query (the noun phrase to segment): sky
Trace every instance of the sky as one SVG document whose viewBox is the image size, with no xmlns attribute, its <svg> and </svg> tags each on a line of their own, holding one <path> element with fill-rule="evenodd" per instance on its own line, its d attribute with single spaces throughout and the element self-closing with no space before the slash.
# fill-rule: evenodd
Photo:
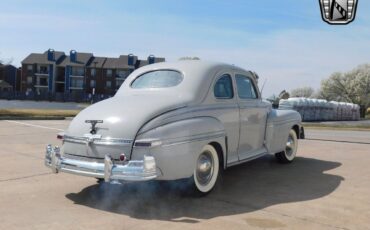
<svg viewBox="0 0 370 230">
<path fill-rule="evenodd" d="M 289 90 L 299 87 L 310 86 L 316 89 L 320 87 L 321 80 L 330 76 L 334 72 L 348 71 L 361 64 L 370 63 L 370 1 L 360 0 L 355 21 L 348 25 L 332 26 L 322 21 L 318 0 L 266 0 L 262 1 L 252 0 L 145 0 L 80 0 L 2 0 L 0 19 L 0 60 L 11 61 L 13 65 L 20 66 L 21 61 L 31 52 L 43 52 L 50 48 L 68 53 L 72 48 L 78 52 L 92 52 L 96 56 L 115 56 L 132 53 L 144 59 L 151 54 L 163 57 L 168 61 L 175 61 L 184 56 L 196 56 L 204 60 L 224 62 L 257 72 L 260 77 L 260 87 L 264 82 L 263 96 L 267 97 L 278 93 L 284 89 Z"/>
</svg>

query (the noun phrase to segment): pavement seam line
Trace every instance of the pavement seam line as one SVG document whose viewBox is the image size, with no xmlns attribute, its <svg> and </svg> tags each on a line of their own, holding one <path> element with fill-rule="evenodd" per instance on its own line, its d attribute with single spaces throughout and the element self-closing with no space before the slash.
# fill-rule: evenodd
<svg viewBox="0 0 370 230">
<path fill-rule="evenodd" d="M 54 174 L 50 172 L 46 173 L 42 173 L 26 176 L 14 178 L 12 178 L 1 180 L 0 179 L 0 183 L 3 182 L 13 181 L 25 179 L 32 178 L 40 176 L 49 175 Z"/>
<path fill-rule="evenodd" d="M 357 144 L 361 144 L 370 145 L 370 142 L 360 142 L 352 141 L 336 140 L 323 139 L 313 138 L 305 138 L 305 140 L 321 141 L 332 142 L 344 143 Z"/>
<path fill-rule="evenodd" d="M 53 130 L 64 131 L 63 129 L 53 128 L 45 126 L 31 124 L 29 123 L 22 122 L 7 120 L 3 120 L 10 123 L 14 123 L 22 125 L 24 125 L 32 127 L 47 129 Z"/>
</svg>

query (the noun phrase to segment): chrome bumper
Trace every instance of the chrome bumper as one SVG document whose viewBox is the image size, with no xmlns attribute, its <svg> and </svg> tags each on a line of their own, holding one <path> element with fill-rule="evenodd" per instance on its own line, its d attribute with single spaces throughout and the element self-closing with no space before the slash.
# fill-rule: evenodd
<svg viewBox="0 0 370 230">
<path fill-rule="evenodd" d="M 45 161 L 45 165 L 51 169 L 53 173 L 63 172 L 92 177 L 99 178 L 103 178 L 107 182 L 114 180 L 137 181 L 143 181 L 155 179 L 157 176 L 157 172 L 155 160 L 153 156 L 149 156 L 145 155 L 143 160 L 135 160 L 129 161 L 122 165 L 118 164 L 114 164 L 112 160 L 109 156 L 105 155 L 104 163 L 92 162 L 64 158 L 61 156 L 59 147 L 53 147 L 49 144 L 46 149 Z"/>
</svg>

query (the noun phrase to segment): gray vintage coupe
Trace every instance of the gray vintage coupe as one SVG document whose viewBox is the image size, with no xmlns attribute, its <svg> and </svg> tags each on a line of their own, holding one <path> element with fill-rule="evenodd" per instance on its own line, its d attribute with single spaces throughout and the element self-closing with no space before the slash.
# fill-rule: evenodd
<svg viewBox="0 0 370 230">
<path fill-rule="evenodd" d="M 58 136 L 63 142 L 61 148 L 47 145 L 45 163 L 54 173 L 63 172 L 103 179 L 108 182 L 113 180 L 124 181 L 169 180 L 188 178 L 194 191 L 203 194 L 210 192 L 215 185 L 221 171 L 230 167 L 267 154 L 274 154 L 281 163 L 292 163 L 297 151 L 298 139 L 303 137 L 300 114 L 294 111 L 272 109 L 270 103 L 262 100 L 257 85 L 257 74 L 231 65 L 193 60 L 170 63 L 167 62 L 149 65 L 136 70 L 127 78 L 114 97 L 95 104 L 83 110 L 75 117 L 66 131 Z"/>
</svg>

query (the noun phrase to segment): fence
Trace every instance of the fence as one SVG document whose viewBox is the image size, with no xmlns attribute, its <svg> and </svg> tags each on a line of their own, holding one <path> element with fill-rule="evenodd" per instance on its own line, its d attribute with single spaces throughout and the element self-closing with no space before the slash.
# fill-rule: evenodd
<svg viewBox="0 0 370 230">
<path fill-rule="evenodd" d="M 107 98 L 111 97 L 111 95 L 105 95 L 101 94 L 97 95 L 93 95 L 85 93 L 77 93 L 79 92 L 71 93 L 41 93 L 43 92 L 38 93 L 34 93 L 12 92 L 8 92 L 0 91 L 0 99 L 15 100 L 26 100 L 45 101 L 68 102 L 91 102 L 91 101 L 95 102 L 103 100 Z"/>
</svg>

